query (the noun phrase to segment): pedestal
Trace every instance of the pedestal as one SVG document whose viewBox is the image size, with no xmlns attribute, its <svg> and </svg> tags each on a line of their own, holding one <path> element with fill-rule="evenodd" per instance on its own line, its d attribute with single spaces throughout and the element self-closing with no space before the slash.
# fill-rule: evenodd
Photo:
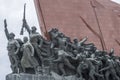
<svg viewBox="0 0 120 80">
<path fill-rule="evenodd" d="M 53 75 L 49 76 L 51 75 L 42 75 L 38 74 L 40 75 L 34 74 L 27 74 L 23 73 L 17 74 L 9 74 L 6 76 L 6 80 L 76 80 L 76 77 L 74 76 L 67 76 L 63 77 L 53 72 L 51 74 Z"/>
</svg>

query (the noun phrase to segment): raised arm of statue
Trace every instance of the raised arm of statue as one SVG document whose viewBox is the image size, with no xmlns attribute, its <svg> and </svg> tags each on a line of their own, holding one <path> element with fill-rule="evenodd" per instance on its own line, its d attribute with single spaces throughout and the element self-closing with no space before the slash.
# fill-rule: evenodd
<svg viewBox="0 0 120 80">
<path fill-rule="evenodd" d="M 31 31 L 29 25 L 28 26 L 26 19 L 24 25 L 24 26 L 28 33 L 30 34 Z"/>
<path fill-rule="evenodd" d="M 26 19 L 23 19 L 23 26 L 27 31 L 30 35 L 30 33 L 31 31 L 29 25 L 27 23 Z"/>
<path fill-rule="evenodd" d="M 5 18 L 4 22 L 5 34 L 8 40 L 9 40 L 9 33 L 7 27 L 7 22 Z"/>
<path fill-rule="evenodd" d="M 83 43 L 87 41 L 87 37 L 83 38 L 79 43 L 79 46 L 83 44 Z"/>
<path fill-rule="evenodd" d="M 27 23 L 25 14 L 26 12 L 26 4 L 24 4 L 24 8 L 23 17 L 23 22 L 20 34 L 23 35 L 23 29 L 25 28 L 30 35 L 30 28 L 28 24 Z"/>
<path fill-rule="evenodd" d="M 113 47 L 110 51 L 109 55 L 112 56 L 114 55 L 114 51 Z"/>
<path fill-rule="evenodd" d="M 35 34 L 38 36 L 39 44 L 40 49 L 41 48 L 44 42 L 44 40 L 42 36 L 38 33 L 39 34 Z"/>
</svg>

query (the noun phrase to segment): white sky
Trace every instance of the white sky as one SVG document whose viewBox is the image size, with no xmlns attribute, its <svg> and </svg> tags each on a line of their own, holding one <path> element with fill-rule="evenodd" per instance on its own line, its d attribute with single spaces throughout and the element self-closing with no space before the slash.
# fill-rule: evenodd
<svg viewBox="0 0 120 80">
<path fill-rule="evenodd" d="M 3 21 L 6 17 L 8 25 L 8 29 L 10 32 L 14 32 L 16 34 L 16 38 L 17 38 L 20 37 L 18 38 L 24 37 L 19 35 L 21 27 L 22 27 L 22 19 L 23 17 L 24 3 L 28 4 L 26 6 L 26 18 L 29 25 L 31 26 L 35 25 L 38 29 L 39 33 L 40 31 L 37 19 L 36 12 L 34 6 L 33 0 L 0 0 L 0 80 L 5 80 L 5 76 L 10 73 L 11 73 L 10 64 L 8 57 L 8 54 L 6 48 L 7 44 L 7 40 L 4 32 L 4 26 Z M 27 36 L 27 31 L 26 34 Z"/>
<path fill-rule="evenodd" d="M 29 25 L 31 26 L 35 25 L 38 29 L 39 33 L 40 31 L 37 19 L 36 12 L 34 6 L 33 0 L 0 0 L 0 35 L 1 33 L 0 38 L 1 38 L 0 41 L 0 80 L 5 80 L 5 76 L 10 73 L 11 73 L 10 64 L 8 57 L 7 50 L 6 51 L 7 42 L 6 35 L 5 37 L 4 30 L 3 21 L 6 17 L 8 25 L 8 29 L 10 32 L 14 32 L 16 34 L 16 38 L 20 38 L 24 37 L 19 35 L 22 24 L 23 13 L 23 9 L 24 3 L 27 3 L 26 10 L 26 18 Z M 120 3 L 120 0 L 113 0 L 111 1 L 115 1 L 119 3 Z M 26 34 L 27 36 L 27 31 Z"/>
<path fill-rule="evenodd" d="M 116 2 L 119 3 L 120 3 L 120 0 L 111 0 Z"/>
</svg>

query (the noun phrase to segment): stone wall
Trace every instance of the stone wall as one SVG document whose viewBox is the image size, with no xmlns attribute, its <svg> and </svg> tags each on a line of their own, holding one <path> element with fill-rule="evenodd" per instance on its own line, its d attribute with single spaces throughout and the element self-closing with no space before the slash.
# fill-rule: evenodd
<svg viewBox="0 0 120 80">
<path fill-rule="evenodd" d="M 6 76 L 6 80 L 55 80 L 53 77 L 49 76 L 36 75 L 32 74 L 10 74 Z"/>
<path fill-rule="evenodd" d="M 46 36 L 46 32 L 52 28 L 57 28 L 62 32 L 71 37 L 72 39 L 76 37 L 80 39 L 86 36 L 88 36 L 89 39 L 88 42 L 93 42 L 97 47 L 97 48 L 102 50 L 103 49 L 108 51 L 112 48 L 114 48 L 117 55 L 120 55 L 120 36 L 119 38 L 120 30 L 120 5 L 109 0 L 34 0 L 39 21 L 41 30 L 43 34 L 43 36 Z M 93 30 L 90 30 L 80 18 L 80 16 L 84 18 L 84 19 Z M 101 36 L 102 41 L 101 43 L 100 38 L 92 31 L 95 31 L 99 36 Z M 92 1 L 93 5 L 94 7 L 95 5 L 96 16 L 94 10 L 91 4 Z M 98 21 L 96 20 L 98 19 Z M 103 47 L 102 46 L 103 43 Z M 97 19 L 96 18 L 97 16 Z"/>
<path fill-rule="evenodd" d="M 9 74 L 6 76 L 6 80 L 74 80 L 78 79 L 74 76 L 67 76 L 63 77 L 53 72 L 51 72 L 51 76 L 49 75 L 39 75 L 35 74 L 37 75 L 33 74 L 24 74 L 26 73 L 22 74 L 24 73 L 18 74 Z"/>
</svg>

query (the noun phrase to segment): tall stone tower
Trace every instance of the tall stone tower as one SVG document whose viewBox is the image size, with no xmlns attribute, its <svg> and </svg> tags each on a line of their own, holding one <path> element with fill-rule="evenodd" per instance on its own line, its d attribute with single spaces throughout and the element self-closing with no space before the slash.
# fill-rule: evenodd
<svg viewBox="0 0 120 80">
<path fill-rule="evenodd" d="M 114 48 L 117 55 L 120 55 L 120 36 L 119 38 L 120 30 L 120 5 L 109 0 L 34 0 L 39 21 L 41 30 L 44 36 L 46 37 L 48 30 L 50 30 L 52 28 L 57 28 L 62 32 L 71 37 L 72 39 L 76 37 L 80 39 L 86 36 L 88 37 L 89 42 L 93 42 L 97 47 L 97 48 L 101 50 L 105 50 L 109 51 L 112 48 Z"/>
</svg>

